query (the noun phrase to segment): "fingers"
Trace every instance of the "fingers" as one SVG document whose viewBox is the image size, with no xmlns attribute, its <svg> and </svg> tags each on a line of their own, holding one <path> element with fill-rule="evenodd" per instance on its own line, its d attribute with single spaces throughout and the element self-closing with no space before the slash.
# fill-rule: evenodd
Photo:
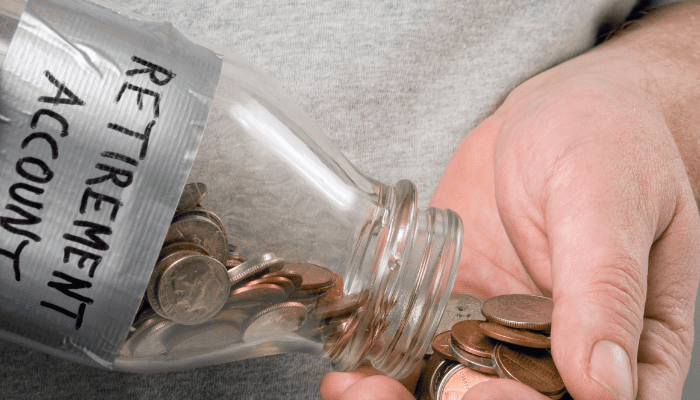
<svg viewBox="0 0 700 400">
<path fill-rule="evenodd" d="M 330 372 L 325 375 L 322 380 L 320 389 L 321 399 L 326 400 L 415 400 L 411 393 L 399 382 L 384 375 L 376 369 L 367 366 L 363 366 L 352 372 Z"/>
<path fill-rule="evenodd" d="M 612 103 L 608 92 L 591 90 L 588 81 L 586 87 L 569 90 L 541 106 L 534 118 L 510 127 L 513 131 L 497 147 L 495 185 L 500 214 L 510 239 L 537 285 L 544 292 L 551 287 L 555 305 L 552 330 L 552 354 L 569 391 L 576 399 L 634 399 L 637 395 L 637 376 L 641 382 L 639 398 L 679 398 L 689 358 L 692 324 L 693 294 L 697 285 L 697 256 L 687 256 L 697 253 L 697 214 L 682 163 L 670 136 L 662 120 L 658 120 L 635 99 L 615 97 Z"/>
</svg>

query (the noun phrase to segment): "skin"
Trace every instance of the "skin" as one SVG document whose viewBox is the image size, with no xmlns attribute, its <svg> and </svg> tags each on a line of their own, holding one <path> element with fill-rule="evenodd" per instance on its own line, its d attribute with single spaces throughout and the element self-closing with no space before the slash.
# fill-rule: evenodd
<svg viewBox="0 0 700 400">
<path fill-rule="evenodd" d="M 591 51 L 528 80 L 513 91 L 495 113 L 466 136 L 446 168 L 430 205 L 455 210 L 465 222 L 464 243 L 454 292 L 467 292 L 483 298 L 506 293 L 530 293 L 551 296 L 555 304 L 551 336 L 553 358 L 571 395 L 576 399 L 679 399 L 688 370 L 693 342 L 693 314 L 700 273 L 700 118 L 700 94 L 700 3 L 688 2 L 655 11 Z M 325 400 L 364 399 L 412 399 L 412 379 L 399 383 L 366 366 L 352 373 L 329 372 L 321 382 L 320 395 Z M 502 379 L 477 384 L 462 399 L 547 399 L 519 382 Z"/>
</svg>

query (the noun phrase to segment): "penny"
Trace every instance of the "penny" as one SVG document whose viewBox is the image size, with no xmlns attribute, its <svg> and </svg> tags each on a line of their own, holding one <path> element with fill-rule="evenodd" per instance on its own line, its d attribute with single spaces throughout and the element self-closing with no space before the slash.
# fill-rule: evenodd
<svg viewBox="0 0 700 400">
<path fill-rule="evenodd" d="M 496 341 L 483 334 L 479 327 L 481 321 L 475 320 L 465 320 L 457 323 L 452 327 L 451 332 L 452 341 L 463 350 L 480 357 L 492 358 Z"/>
<path fill-rule="evenodd" d="M 225 264 L 228 269 L 230 269 L 241 264 L 247 260 L 243 255 L 235 253 L 229 253 L 226 258 L 226 264 Z"/>
<path fill-rule="evenodd" d="M 273 337 L 286 332 L 296 332 L 304 323 L 308 315 L 307 307 L 302 304 L 294 302 L 287 302 L 274 305 L 256 314 L 246 328 L 243 335 L 243 340 L 246 342 L 266 338 Z"/>
<path fill-rule="evenodd" d="M 289 279 L 282 276 L 263 276 L 246 283 L 251 286 L 258 284 L 274 284 L 283 288 L 288 296 L 292 292 L 296 289 L 293 282 Z"/>
<path fill-rule="evenodd" d="M 208 191 L 206 185 L 203 183 L 187 183 L 184 187 L 179 199 L 178 204 L 176 208 L 176 214 L 179 214 L 183 212 L 193 208 L 201 202 L 206 195 Z"/>
<path fill-rule="evenodd" d="M 510 294 L 493 297 L 486 300 L 482 305 L 482 312 L 487 320 L 511 327 L 515 328 L 537 330 L 545 330 L 551 327 L 553 307 L 553 299 L 540 296 L 523 294 Z"/>
<path fill-rule="evenodd" d="M 461 400 L 464 395 L 477 384 L 494 379 L 498 379 L 498 376 L 491 374 L 487 374 L 456 364 L 448 367 L 447 371 L 445 372 L 437 389 L 437 395 L 434 400 Z"/>
<path fill-rule="evenodd" d="M 365 291 L 344 296 L 336 300 L 320 306 L 314 311 L 314 316 L 319 319 L 339 318 L 350 315 L 358 310 L 363 304 L 366 301 L 368 293 Z"/>
<path fill-rule="evenodd" d="M 261 277 L 263 278 L 274 277 L 280 276 L 289 280 L 293 283 L 295 288 L 297 289 L 301 286 L 303 279 L 301 275 L 279 270 L 279 271 L 267 273 Z"/>
<path fill-rule="evenodd" d="M 258 284 L 254 285 L 248 285 L 232 290 L 228 297 L 227 307 L 231 307 L 245 305 L 248 303 L 258 303 L 267 304 L 267 305 L 284 301 L 287 297 L 286 291 L 280 286 L 273 284 Z"/>
<path fill-rule="evenodd" d="M 270 272 L 278 271 L 284 266 L 284 260 L 276 256 L 272 253 L 266 253 L 256 260 L 249 260 L 233 268 L 228 270 L 228 275 L 232 285 L 239 285 L 247 281 Z"/>
<path fill-rule="evenodd" d="M 334 273 L 326 268 L 310 263 L 296 262 L 291 263 L 286 263 L 281 270 L 296 273 L 302 276 L 303 280 L 302 284 L 299 288 L 299 290 L 318 290 L 330 288 L 334 282 Z"/>
<path fill-rule="evenodd" d="M 435 336 L 431 343 L 431 347 L 435 354 L 440 355 L 443 359 L 455 361 L 457 360 L 454 357 L 450 348 L 451 335 L 451 331 L 445 331 Z"/>
<path fill-rule="evenodd" d="M 542 349 L 533 349 L 518 347 L 503 343 L 499 343 L 494 350 L 494 358 L 497 372 L 499 376 L 516 380 L 529 386 L 546 396 L 554 396 L 560 394 L 565 388 L 564 383 L 556 367 L 549 351 Z"/>
<path fill-rule="evenodd" d="M 453 325 L 458 322 L 464 320 L 485 320 L 481 312 L 481 307 L 482 301 L 477 297 L 469 294 L 453 293 L 450 296 L 445 309 L 439 322 L 436 332 L 442 332 L 450 330 Z M 425 354 L 432 355 L 432 350 L 430 347 Z"/>
<path fill-rule="evenodd" d="M 481 330 L 485 335 L 497 340 L 515 345 L 533 348 L 551 348 L 551 342 L 550 338 L 540 333 L 531 331 L 507 327 L 502 325 L 490 322 L 481 322 L 479 326 Z"/>
<path fill-rule="evenodd" d="M 319 304 L 329 303 L 330 302 L 335 301 L 343 297 L 344 285 L 342 277 L 335 271 L 331 271 L 334 277 L 333 280 L 333 285 L 324 292 L 318 300 Z"/>
<path fill-rule="evenodd" d="M 165 263 L 159 278 L 153 290 L 149 292 L 149 301 L 156 311 L 161 315 L 183 325 L 192 325 L 205 322 L 219 312 L 226 302 L 230 291 L 230 285 L 225 267 L 214 258 L 199 254 L 192 254 L 182 257 L 167 257 L 158 264 Z"/>
<path fill-rule="evenodd" d="M 189 241 L 198 244 L 206 249 L 210 255 L 218 260 L 223 264 L 226 262 L 226 256 L 228 247 L 227 240 L 220 228 L 213 222 L 209 219 L 202 216 L 183 214 L 175 219 L 168 229 L 164 242 L 165 246 L 178 241 Z"/>
<path fill-rule="evenodd" d="M 453 341 L 450 341 L 450 349 L 455 359 L 462 364 L 477 371 L 489 374 L 496 374 L 495 363 L 492 358 L 478 356 L 463 350 Z"/>
</svg>

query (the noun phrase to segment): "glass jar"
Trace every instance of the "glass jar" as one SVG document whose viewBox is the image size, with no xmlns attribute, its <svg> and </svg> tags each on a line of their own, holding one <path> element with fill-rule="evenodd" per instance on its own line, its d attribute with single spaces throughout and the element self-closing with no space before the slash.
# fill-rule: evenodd
<svg viewBox="0 0 700 400">
<path fill-rule="evenodd" d="M 120 197 L 94 194 L 101 185 L 129 178 L 137 182 L 141 170 L 127 174 L 101 163 L 104 179 L 84 180 L 91 190 L 80 211 L 112 210 L 108 220 L 117 222 L 132 198 L 144 199 L 139 207 L 153 207 L 140 213 L 137 206 L 126 226 L 144 259 L 143 265 L 119 269 L 116 265 L 131 264 L 132 246 L 92 267 L 104 282 L 121 282 L 119 287 L 99 300 L 76 294 L 86 278 L 66 278 L 66 273 L 52 274 L 74 284 L 71 289 L 56 283 L 48 286 L 81 301 L 81 308 L 107 302 L 109 312 L 133 321 L 127 329 L 114 333 L 119 348 L 113 356 L 88 357 L 102 366 L 122 371 L 149 372 L 185 369 L 286 352 L 305 352 L 331 358 L 337 370 L 351 370 L 365 361 L 396 379 L 407 375 L 423 357 L 436 330 L 451 291 L 461 247 L 462 229 L 459 217 L 451 210 L 417 209 L 415 185 L 404 180 L 390 186 L 367 177 L 351 164 L 279 85 L 240 57 L 204 44 L 196 44 L 212 50 L 219 60 L 213 78 L 215 92 L 201 121 L 176 108 L 169 111 L 163 102 L 157 111 L 157 90 L 147 90 L 148 68 L 152 82 L 176 81 L 175 73 L 131 55 L 131 62 L 142 63 L 140 71 L 117 61 L 121 46 L 102 48 L 86 40 L 71 39 L 73 28 L 58 33 L 87 69 L 97 70 L 105 83 L 110 73 L 125 81 L 142 75 L 143 81 L 124 83 L 115 100 L 155 112 L 156 129 L 166 113 L 178 114 L 201 134 L 182 133 L 184 138 L 197 137 L 193 149 L 168 142 L 175 150 L 164 160 L 191 160 L 172 167 L 151 167 L 149 180 Z M 98 23 L 103 15 L 148 31 L 149 35 L 170 44 L 179 36 L 170 26 L 145 22 L 141 18 L 113 12 L 80 0 L 64 5 L 45 0 L 3 2 L 0 35 L 0 64 L 6 77 L 6 62 L 24 47 L 14 32 L 48 29 L 82 23 L 75 9 L 85 10 Z M 4 337 L 47 352 L 82 362 L 80 357 L 61 354 L 73 340 L 63 340 L 61 346 L 22 336 L 7 307 L 1 313 Z M 86 102 L 68 81 L 61 81 L 48 109 L 58 113 L 69 103 Z M 125 122 L 119 131 L 112 123 L 110 133 L 121 132 L 142 141 L 141 156 L 145 156 L 145 143 L 155 143 L 163 133 L 127 129 Z M 7 227 L 0 235 L 19 234 L 10 212 L 26 206 L 38 189 L 30 189 L 18 206 L 0 215 Z M 6 244 L 1 273 L 7 274 L 21 249 Z M 134 165 L 153 154 L 150 144 L 146 158 L 135 158 L 111 151 L 100 155 Z M 85 247 L 75 246 L 63 260 L 95 261 L 85 255 Z M 51 24 L 22 11 L 26 8 L 57 16 Z M 111 119 L 127 121 L 131 114 L 107 109 Z M 57 137 L 69 129 L 54 124 L 47 132 Z M 55 114 L 33 114 L 39 125 Z M 2 186 L 0 192 L 12 202 L 12 189 Z M 42 79 L 61 80 L 49 68 Z M 15 166 L 15 159 L 6 154 L 0 162 Z M 100 230 L 85 233 L 95 244 Z M 41 309 L 41 316 L 63 307 L 55 306 Z M 102 139 L 95 138 L 89 144 L 99 148 Z M 61 71 L 58 58 L 50 65 Z M 176 96 L 164 91 L 160 98 Z M 0 279 L 15 284 L 5 274 Z M 181 179 L 173 171 L 185 171 Z M 80 235 L 64 234 L 68 240 Z M 10 92 L 0 85 L 0 94 Z M 165 215 L 158 220 L 150 213 Z"/>
</svg>

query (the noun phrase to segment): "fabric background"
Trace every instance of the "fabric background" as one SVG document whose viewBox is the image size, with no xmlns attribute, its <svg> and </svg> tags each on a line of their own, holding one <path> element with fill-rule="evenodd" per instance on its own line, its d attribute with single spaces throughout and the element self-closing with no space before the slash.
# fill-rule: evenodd
<svg viewBox="0 0 700 400">
<path fill-rule="evenodd" d="M 107 3 L 158 21 L 171 21 L 181 32 L 233 52 L 262 68 L 283 86 L 359 170 L 388 185 L 407 178 L 418 186 L 419 205 L 425 208 L 447 162 L 462 138 L 500 104 L 509 91 L 527 78 L 591 47 L 599 37 L 601 29 L 620 23 L 636 3 L 631 0 L 492 0 L 395 0 L 283 0 L 265 1 L 221 0 L 112 0 Z M 326 361 L 299 354 L 268 357 L 175 373 L 140 375 L 102 371 L 59 360 L 10 343 L 0 342 L 0 397 L 4 399 L 288 399 L 317 399 L 321 376 L 331 368 Z M 687 382 L 699 382 L 697 362 L 692 368 Z M 689 386 L 688 393 L 697 393 L 695 388 Z"/>
</svg>

